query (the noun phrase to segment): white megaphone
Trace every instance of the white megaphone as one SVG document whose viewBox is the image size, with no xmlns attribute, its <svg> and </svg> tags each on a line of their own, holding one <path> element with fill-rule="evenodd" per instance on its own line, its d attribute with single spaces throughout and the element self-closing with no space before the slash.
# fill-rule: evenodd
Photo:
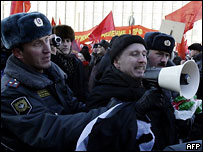
<svg viewBox="0 0 203 152">
<path fill-rule="evenodd" d="M 158 83 L 158 85 L 162 88 L 163 88 L 177 92 L 182 96 L 186 98 L 186 99 L 190 99 L 195 95 L 197 91 L 199 86 L 200 76 L 199 70 L 196 63 L 192 60 L 189 60 L 184 63 L 185 64 L 180 65 L 162 68 L 153 68 L 146 70 L 146 71 L 143 78 L 146 82 L 147 83 L 151 84 Z"/>
</svg>

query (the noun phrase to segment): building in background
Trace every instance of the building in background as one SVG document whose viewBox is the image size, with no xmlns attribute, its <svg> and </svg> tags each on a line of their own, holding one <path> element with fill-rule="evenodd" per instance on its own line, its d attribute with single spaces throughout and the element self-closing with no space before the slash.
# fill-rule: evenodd
<svg viewBox="0 0 203 152">
<path fill-rule="evenodd" d="M 65 24 L 69 25 L 73 28 L 75 32 L 86 31 L 99 24 L 110 11 L 112 10 L 113 13 L 114 23 L 116 27 L 121 26 L 129 26 L 129 19 L 133 17 L 134 19 L 132 23 L 135 25 L 141 25 L 147 28 L 156 30 L 160 29 L 161 22 L 165 17 L 165 15 L 169 14 L 180 8 L 186 4 L 191 1 L 31 1 L 31 7 L 29 12 L 38 11 L 45 14 L 51 22 L 52 16 L 57 24 L 59 24 L 59 19 L 60 17 L 61 24 Z M 198 43 L 202 43 L 202 19 L 194 23 L 194 27 L 186 33 L 186 37 L 188 46 L 193 43 L 197 42 Z M 1 1 L 1 19 L 8 17 L 10 13 L 10 9 L 11 1 Z"/>
</svg>

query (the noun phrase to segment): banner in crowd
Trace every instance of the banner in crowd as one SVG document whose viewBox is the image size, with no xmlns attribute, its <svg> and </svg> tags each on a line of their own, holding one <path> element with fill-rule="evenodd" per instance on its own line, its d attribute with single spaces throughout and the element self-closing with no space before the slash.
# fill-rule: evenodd
<svg viewBox="0 0 203 152">
<path fill-rule="evenodd" d="M 127 26 L 119 27 L 115 27 L 115 30 L 110 31 L 102 34 L 100 39 L 102 39 L 110 41 L 112 38 L 112 37 L 117 35 L 119 36 L 123 34 L 141 35 L 139 36 L 143 37 L 144 37 L 144 36 L 146 32 L 155 31 L 159 31 L 157 30 L 150 29 L 140 25 L 134 25 L 132 26 Z M 75 32 L 75 39 L 81 43 L 83 43 L 83 44 L 87 42 L 90 42 L 89 36 L 91 33 L 97 26 L 87 31 L 81 32 Z"/>
</svg>

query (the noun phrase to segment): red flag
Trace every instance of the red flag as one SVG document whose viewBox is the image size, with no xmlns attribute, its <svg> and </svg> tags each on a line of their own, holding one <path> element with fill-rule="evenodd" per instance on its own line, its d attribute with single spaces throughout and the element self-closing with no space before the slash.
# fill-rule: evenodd
<svg viewBox="0 0 203 152">
<path fill-rule="evenodd" d="M 186 53 L 188 49 L 187 41 L 185 37 L 186 36 L 184 33 L 184 37 L 183 35 L 181 43 L 178 43 L 176 49 L 178 51 L 178 55 L 182 58 L 181 59 L 185 60 Z"/>
<path fill-rule="evenodd" d="M 51 24 L 52 26 L 56 26 L 56 24 L 53 17 L 52 16 L 52 20 Z"/>
<path fill-rule="evenodd" d="M 92 40 L 100 39 L 101 35 L 102 34 L 116 29 L 115 28 L 113 17 L 112 10 L 105 18 L 92 32 L 89 36 L 89 39 Z"/>
<path fill-rule="evenodd" d="M 61 25 L 61 22 L 59 17 L 59 25 Z"/>
<path fill-rule="evenodd" d="M 11 1 L 11 4 L 10 15 L 22 12 L 28 12 L 31 7 L 30 1 Z"/>
<path fill-rule="evenodd" d="M 194 22 L 200 19 L 202 19 L 202 1 L 192 1 L 190 2 L 181 8 L 172 13 L 167 15 L 166 17 L 165 15 L 165 19 L 170 20 L 176 21 L 178 22 L 182 22 L 186 24 L 185 27 L 184 33 L 185 33 L 189 30 L 193 28 Z"/>
</svg>

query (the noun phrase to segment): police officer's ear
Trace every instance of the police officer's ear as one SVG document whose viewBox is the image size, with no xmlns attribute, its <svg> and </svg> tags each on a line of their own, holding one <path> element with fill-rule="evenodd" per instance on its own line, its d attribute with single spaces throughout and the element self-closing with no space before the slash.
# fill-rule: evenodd
<svg viewBox="0 0 203 152">
<path fill-rule="evenodd" d="M 23 51 L 19 48 L 16 47 L 12 49 L 12 53 L 13 53 L 15 57 L 22 60 L 24 58 L 23 55 Z"/>
</svg>

